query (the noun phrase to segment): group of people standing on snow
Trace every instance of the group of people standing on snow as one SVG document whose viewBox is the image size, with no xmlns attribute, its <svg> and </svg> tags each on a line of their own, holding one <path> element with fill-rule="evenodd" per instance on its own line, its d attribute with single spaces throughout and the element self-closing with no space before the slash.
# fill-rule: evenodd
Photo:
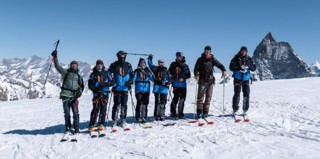
<svg viewBox="0 0 320 159">
<path fill-rule="evenodd" d="M 102 60 L 97 60 L 96 65 L 92 70 L 89 78 L 88 85 L 93 94 L 93 108 L 90 115 L 89 130 L 94 131 L 97 126 L 99 131 L 105 129 L 108 100 L 113 98 L 114 104 L 112 108 L 112 121 L 113 126 L 118 123 L 122 126 L 126 124 L 127 111 L 128 107 L 127 104 L 129 95 L 133 98 L 131 88 L 134 83 L 136 101 L 135 116 L 136 122 L 143 123 L 147 122 L 148 107 L 150 95 L 151 83 L 153 83 L 153 91 L 155 102 L 153 117 L 157 121 L 161 121 L 165 120 L 165 112 L 168 94 L 170 84 L 174 95 L 170 107 L 170 116 L 174 118 L 184 118 L 184 105 L 187 95 L 187 84 L 186 80 L 191 77 L 190 69 L 186 62 L 182 52 L 177 52 L 175 61 L 171 63 L 169 69 L 165 65 L 165 61 L 159 58 L 157 66 L 153 64 L 153 54 L 149 55 L 147 61 L 140 57 L 137 68 L 134 71 L 132 65 L 126 61 L 127 52 L 120 51 L 116 54 L 118 60 L 112 63 L 107 71 Z M 71 120 L 70 109 L 73 114 L 73 128 L 75 133 L 79 133 L 79 118 L 78 99 L 82 94 L 84 87 L 83 79 L 79 73 L 78 65 L 77 61 L 71 61 L 69 69 L 63 69 L 59 64 L 56 49 L 52 54 L 56 70 L 63 76 L 63 83 L 61 89 L 60 98 L 62 99 L 63 105 L 66 132 L 71 130 Z M 198 83 L 196 118 L 205 118 L 208 116 L 212 94 L 215 83 L 214 70 L 214 66 L 218 67 L 222 72 L 222 76 L 226 78 L 227 74 L 225 67 L 214 57 L 210 46 L 206 46 L 200 58 L 196 62 L 194 69 L 194 76 Z M 243 101 L 243 111 L 247 113 L 249 106 L 250 86 L 249 88 L 250 71 L 255 71 L 256 67 L 247 53 L 247 47 L 241 47 L 240 51 L 237 53 L 231 61 L 229 68 L 233 72 L 234 82 L 234 92 L 232 108 L 235 114 L 239 109 L 240 93 L 242 88 L 244 98 Z"/>
</svg>

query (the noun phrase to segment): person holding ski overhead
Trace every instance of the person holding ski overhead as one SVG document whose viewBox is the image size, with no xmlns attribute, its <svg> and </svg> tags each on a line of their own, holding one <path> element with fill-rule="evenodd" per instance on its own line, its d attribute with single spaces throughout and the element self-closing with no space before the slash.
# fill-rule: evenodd
<svg viewBox="0 0 320 159">
<path fill-rule="evenodd" d="M 171 113 L 171 117 L 176 118 L 184 118 L 184 112 L 183 114 L 184 107 L 184 103 L 186 99 L 187 91 L 186 87 L 187 87 L 186 79 L 190 78 L 191 74 L 189 68 L 187 64 L 185 64 L 185 59 L 182 52 L 176 52 L 176 60 L 170 64 L 169 70 L 173 80 L 172 86 L 174 95 L 173 99 L 171 103 L 170 111 Z M 177 103 L 178 105 L 178 114 L 177 111 Z"/>
<path fill-rule="evenodd" d="M 222 72 L 222 76 L 227 76 L 227 73 L 225 67 L 215 58 L 213 54 L 211 54 L 211 47 L 207 45 L 204 49 L 204 51 L 201 55 L 201 57 L 197 60 L 194 68 L 194 72 L 195 78 L 198 82 L 197 103 L 197 117 L 198 119 L 207 117 L 209 112 L 210 104 L 213 92 L 213 88 L 215 84 L 214 70 L 214 66 L 218 67 Z M 204 95 L 205 96 L 205 100 L 203 103 Z"/>
<path fill-rule="evenodd" d="M 109 68 L 109 72 L 112 73 L 115 82 L 115 86 L 111 89 L 114 93 L 114 104 L 112 108 L 112 115 L 113 125 L 114 127 L 117 123 L 118 119 L 118 114 L 120 111 L 120 124 L 122 127 L 126 127 L 127 107 L 128 95 L 128 91 L 133 83 L 133 74 L 132 65 L 128 62 L 126 62 L 126 57 L 127 53 L 123 51 L 119 51 L 116 55 L 117 55 L 118 60 L 111 64 Z"/>
<path fill-rule="evenodd" d="M 78 98 L 80 98 L 84 89 L 84 86 L 83 79 L 79 73 L 78 65 L 78 61 L 71 61 L 69 69 L 63 69 L 60 65 L 58 61 L 57 54 L 57 50 L 54 50 L 51 55 L 54 59 L 54 64 L 56 69 L 62 76 L 63 81 L 60 94 L 60 99 L 62 99 L 64 113 L 65 123 L 65 132 L 66 134 L 71 132 L 71 121 L 70 110 L 72 110 L 73 116 L 73 122 L 74 134 L 76 134 L 80 133 L 79 128 L 79 111 L 78 107 L 79 103 Z"/>
<path fill-rule="evenodd" d="M 171 84 L 171 77 L 169 72 L 165 66 L 164 60 L 160 59 L 158 61 L 158 66 L 154 66 L 152 61 L 153 57 L 153 56 L 151 53 L 148 58 L 148 64 L 153 74 L 155 75 L 154 80 L 154 86 L 153 91 L 155 98 L 155 102 L 154 117 L 156 121 L 160 121 L 158 120 L 164 121 L 165 119 L 165 107 L 167 100 L 168 89 L 170 84 Z"/>
<path fill-rule="evenodd" d="M 140 57 L 139 62 L 137 69 L 134 72 L 134 76 L 133 80 L 135 84 L 135 95 L 137 102 L 135 113 L 137 122 L 141 123 L 145 123 L 147 118 L 148 107 L 150 94 L 150 81 L 153 81 L 153 77 L 148 67 L 146 67 L 146 62 L 142 57 L 141 59 Z"/>
<path fill-rule="evenodd" d="M 253 62 L 250 56 L 247 55 L 247 49 L 244 45 L 240 50 L 234 57 L 231 61 L 230 64 L 229 68 L 232 72 L 233 70 L 234 84 L 234 94 L 232 104 L 233 111 L 233 115 L 235 115 L 239 108 L 240 95 L 241 89 L 242 87 L 243 97 L 243 106 L 242 108 L 245 115 L 249 108 L 250 91 L 250 87 L 249 80 L 251 76 L 251 75 L 250 71 L 254 71 L 256 70 L 256 66 Z"/>
<path fill-rule="evenodd" d="M 111 87 L 115 84 L 110 74 L 105 68 L 103 61 L 99 59 L 99 60 L 96 61 L 96 66 L 91 70 L 93 71 L 90 75 L 89 77 L 88 84 L 89 89 L 93 92 L 93 97 L 92 101 L 93 107 L 91 112 L 89 125 L 89 129 L 92 134 L 94 134 L 95 130 L 95 126 L 97 118 L 98 118 L 98 127 L 99 135 L 103 135 L 104 133 L 106 120 L 105 120 L 109 95 L 110 94 L 109 87 Z"/>
</svg>

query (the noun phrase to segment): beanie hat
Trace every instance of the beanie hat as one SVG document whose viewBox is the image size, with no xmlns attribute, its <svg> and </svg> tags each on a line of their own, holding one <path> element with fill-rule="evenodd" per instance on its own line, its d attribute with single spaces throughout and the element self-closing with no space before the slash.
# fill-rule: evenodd
<svg viewBox="0 0 320 159">
<path fill-rule="evenodd" d="M 72 62 L 71 60 L 70 66 L 74 64 L 76 64 L 78 67 L 78 62 L 74 60 Z"/>
<path fill-rule="evenodd" d="M 176 56 L 183 56 L 183 53 L 181 52 L 176 52 Z"/>
<path fill-rule="evenodd" d="M 159 63 L 163 63 L 166 62 L 162 59 L 159 59 L 158 62 Z"/>
<path fill-rule="evenodd" d="M 98 64 L 104 65 L 103 61 L 100 59 L 99 58 L 96 62 L 96 65 L 100 65 Z"/>
<path fill-rule="evenodd" d="M 211 51 L 211 47 L 209 46 L 205 46 L 204 51 L 209 50 Z"/>
<path fill-rule="evenodd" d="M 141 58 L 139 60 L 139 64 L 142 62 L 146 62 L 145 59 Z"/>
<path fill-rule="evenodd" d="M 242 46 L 240 50 L 240 52 L 244 50 L 247 52 L 247 47 L 243 46 Z"/>
</svg>

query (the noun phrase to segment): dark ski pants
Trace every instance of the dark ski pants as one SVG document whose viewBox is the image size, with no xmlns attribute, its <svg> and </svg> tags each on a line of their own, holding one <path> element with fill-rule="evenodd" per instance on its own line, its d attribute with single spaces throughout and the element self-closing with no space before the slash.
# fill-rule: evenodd
<svg viewBox="0 0 320 159">
<path fill-rule="evenodd" d="M 137 102 L 135 113 L 136 113 L 136 119 L 138 122 L 140 118 L 142 118 L 146 119 L 147 117 L 148 108 L 149 100 L 150 95 L 149 92 L 143 92 L 145 93 L 139 92 L 135 94 L 135 95 Z"/>
<path fill-rule="evenodd" d="M 199 82 L 198 87 L 197 104 L 197 113 L 198 115 L 205 114 L 203 115 L 208 115 L 209 110 L 210 106 L 211 99 L 212 97 L 214 84 L 211 82 Z M 205 97 L 205 101 L 204 99 Z"/>
<path fill-rule="evenodd" d="M 250 91 L 250 87 L 249 80 L 247 81 L 243 81 L 235 79 L 234 82 L 234 92 L 233 101 L 232 108 L 233 106 L 233 111 L 237 112 L 239 108 L 240 96 L 241 89 L 242 89 L 243 95 L 243 108 L 242 108 L 244 112 L 247 112 L 249 108 L 249 103 Z"/>
<path fill-rule="evenodd" d="M 61 97 L 63 104 L 64 115 L 65 121 L 65 128 L 69 130 L 71 129 L 71 122 L 70 109 L 72 110 L 73 116 L 73 122 L 74 130 L 79 130 L 79 111 L 78 107 L 79 101 L 77 99 L 73 99 L 66 97 Z"/>
<path fill-rule="evenodd" d="M 112 108 L 112 120 L 114 120 L 118 119 L 118 116 L 120 110 L 120 119 L 125 119 L 127 115 L 127 106 L 128 96 L 128 92 L 126 91 L 115 91 L 114 94 L 114 104 Z"/>
<path fill-rule="evenodd" d="M 102 125 L 105 126 L 106 118 L 107 105 L 108 101 L 108 97 L 99 97 L 92 99 L 93 108 L 92 109 L 90 117 L 89 128 L 94 126 L 98 117 L 98 119 L 98 125 Z M 99 115 L 99 119 L 98 116 L 98 114 Z"/>
<path fill-rule="evenodd" d="M 165 107 L 167 100 L 167 94 L 155 93 L 154 92 L 155 99 L 155 103 L 154 116 L 155 118 L 159 118 L 159 117 L 164 119 L 165 117 Z"/>
<path fill-rule="evenodd" d="M 184 115 L 183 111 L 184 109 L 184 104 L 186 103 L 184 103 L 186 99 L 186 96 L 187 92 L 185 87 L 173 87 L 173 91 L 174 95 L 173 100 L 172 100 L 170 109 L 171 115 L 181 117 L 185 116 Z M 178 115 L 177 112 L 177 103 L 178 105 Z"/>
</svg>

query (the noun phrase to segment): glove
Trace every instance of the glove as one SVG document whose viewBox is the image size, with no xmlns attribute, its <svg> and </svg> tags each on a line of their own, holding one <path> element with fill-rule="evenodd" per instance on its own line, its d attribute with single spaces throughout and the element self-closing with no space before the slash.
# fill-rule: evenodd
<svg viewBox="0 0 320 159">
<path fill-rule="evenodd" d="M 222 77 L 226 77 L 227 76 L 227 72 L 225 71 L 222 72 Z"/>
<path fill-rule="evenodd" d="M 82 93 L 81 91 L 77 91 L 75 95 L 75 97 L 76 99 L 80 97 L 81 97 Z"/>
<path fill-rule="evenodd" d="M 153 59 L 153 55 L 151 53 L 148 57 L 148 59 L 152 60 Z"/>
<path fill-rule="evenodd" d="M 241 66 L 241 70 L 240 70 L 242 73 L 246 73 L 248 68 L 247 66 L 243 65 Z"/>
<path fill-rule="evenodd" d="M 241 70 L 247 70 L 248 68 L 248 66 L 242 65 L 241 68 Z"/>
<path fill-rule="evenodd" d="M 198 81 L 199 81 L 199 75 L 197 73 L 197 76 L 196 74 L 194 78 Z"/>
<path fill-rule="evenodd" d="M 53 58 L 57 58 L 57 50 L 54 50 L 51 54 Z"/>
<path fill-rule="evenodd" d="M 126 82 L 125 83 L 126 86 L 130 86 L 134 83 L 132 82 L 134 81 L 130 80 Z"/>
<path fill-rule="evenodd" d="M 184 81 L 184 79 L 183 78 L 179 78 L 179 80 L 178 80 L 180 83 Z"/>
</svg>

